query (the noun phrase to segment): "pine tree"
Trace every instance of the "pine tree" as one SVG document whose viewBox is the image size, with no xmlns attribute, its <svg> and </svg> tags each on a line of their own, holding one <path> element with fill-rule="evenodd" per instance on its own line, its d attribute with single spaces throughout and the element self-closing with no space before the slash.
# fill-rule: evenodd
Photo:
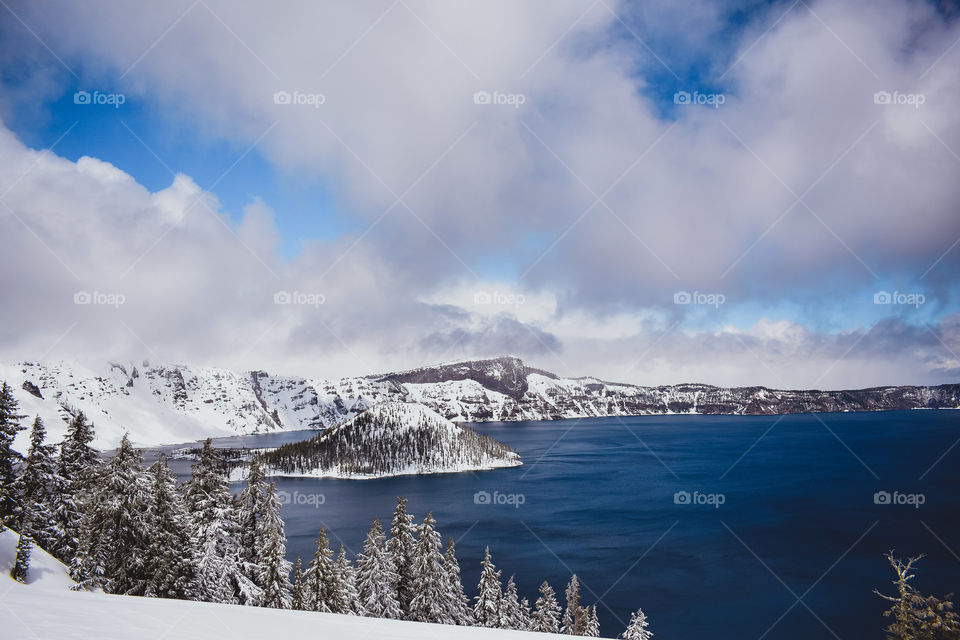
<svg viewBox="0 0 960 640">
<path fill-rule="evenodd" d="M 498 627 L 500 622 L 500 612 L 502 596 L 502 588 L 500 580 L 501 572 L 497 570 L 491 559 L 488 546 L 485 550 L 485 556 L 482 562 L 482 571 L 480 581 L 478 585 L 478 594 L 475 598 L 474 615 L 478 626 L 494 628 Z"/>
<path fill-rule="evenodd" d="M 523 630 L 523 624 L 518 592 L 513 575 L 511 575 L 505 588 L 501 602 L 499 621 L 499 627 L 505 629 Z"/>
<path fill-rule="evenodd" d="M 654 634 L 645 628 L 649 625 L 645 614 L 642 609 L 639 609 L 631 615 L 631 619 L 627 628 L 620 637 L 626 640 L 650 640 Z"/>
<path fill-rule="evenodd" d="M 285 559 L 286 552 L 284 524 L 279 514 L 281 507 L 275 486 L 272 482 L 266 487 L 255 537 L 260 545 L 256 559 L 257 573 L 257 584 L 263 591 L 262 606 L 284 609 L 291 607 L 291 586 L 289 578 L 291 563 Z"/>
<path fill-rule="evenodd" d="M 588 608 L 587 624 L 586 625 L 584 635 L 588 637 L 599 637 L 600 635 L 599 622 L 596 610 L 596 605 Z"/>
<path fill-rule="evenodd" d="M 418 536 L 410 569 L 410 579 L 412 584 L 416 585 L 416 592 L 410 603 L 409 619 L 422 622 L 453 623 L 446 616 L 447 610 L 445 604 L 446 582 L 443 570 L 443 557 L 441 553 L 442 538 L 435 528 L 436 521 L 429 512 L 418 529 Z"/>
<path fill-rule="evenodd" d="M 535 610 L 533 614 L 533 621 L 531 630 L 544 633 L 559 633 L 560 629 L 560 608 L 557 602 L 553 588 L 545 580 L 541 585 L 539 590 L 541 595 L 537 600 L 535 604 Z"/>
<path fill-rule="evenodd" d="M 529 602 L 527 598 L 522 598 L 520 605 L 520 630 L 528 631 L 532 629 L 533 621 L 532 610 Z"/>
<path fill-rule="evenodd" d="M 239 537 L 241 558 L 244 564 L 244 570 L 253 581 L 258 582 L 256 577 L 262 568 L 261 557 L 265 540 L 258 535 L 259 527 L 259 521 L 264 510 L 265 494 L 266 485 L 262 465 L 258 458 L 254 458 L 251 462 L 246 486 L 240 495 L 240 504 L 237 514 L 239 529 Z"/>
<path fill-rule="evenodd" d="M 298 610 L 306 610 L 306 605 L 303 580 L 302 563 L 300 556 L 297 556 L 295 567 L 292 590 L 291 605 L 291 609 Z"/>
<path fill-rule="evenodd" d="M 91 485 L 80 528 L 79 544 L 71 565 L 71 576 L 81 589 L 102 589 L 110 593 L 141 595 L 145 593 L 151 577 L 144 563 L 148 553 L 148 533 L 143 515 L 148 511 L 149 500 L 146 477 L 141 467 L 141 453 L 134 448 L 125 434 L 115 455 L 105 464 L 97 468 L 95 480 Z"/>
<path fill-rule="evenodd" d="M 24 429 L 20 422 L 24 416 L 18 414 L 19 406 L 6 382 L 0 383 L 0 531 L 4 530 L 4 524 L 10 522 L 17 510 L 18 501 L 14 489 L 16 479 L 14 465 L 23 458 L 13 447 L 17 433 Z"/>
<path fill-rule="evenodd" d="M 60 537 L 54 519 L 54 492 L 58 483 L 54 450 L 53 446 L 44 444 L 46 433 L 43 421 L 36 416 L 31 430 L 30 439 L 30 446 L 21 476 L 17 479 L 17 490 L 21 503 L 18 515 L 19 528 L 22 532 L 24 527 L 22 520 L 29 514 L 30 518 L 32 540 L 45 549 L 54 549 Z"/>
<path fill-rule="evenodd" d="M 193 465 L 192 476 L 185 486 L 185 495 L 200 553 L 198 568 L 201 588 L 197 597 L 201 600 L 212 602 L 250 604 L 255 605 L 262 601 L 263 592 L 244 572 L 240 554 L 239 527 L 227 480 L 219 471 L 220 458 L 209 439 L 205 443 L 197 463 Z"/>
<path fill-rule="evenodd" d="M 350 614 L 361 614 L 362 610 L 360 609 L 356 584 L 356 574 L 346 554 L 344 546 L 342 543 L 334 567 L 337 588 L 336 597 L 337 613 Z"/>
<path fill-rule="evenodd" d="M 82 412 L 77 412 L 69 423 L 66 435 L 60 446 L 60 453 L 57 473 L 58 485 L 54 493 L 54 511 L 59 542 L 52 551 L 57 558 L 66 563 L 71 562 L 79 544 L 80 528 L 86 490 L 91 482 L 99 463 L 99 453 L 90 445 L 94 439 L 94 429 Z"/>
<path fill-rule="evenodd" d="M 579 580 L 574 573 L 566 590 L 566 598 L 567 606 L 562 621 L 561 632 L 568 635 L 584 635 L 587 626 L 588 618 L 586 608 L 580 605 Z"/>
<path fill-rule="evenodd" d="M 375 519 L 366 537 L 363 549 L 357 559 L 357 584 L 359 607 L 365 616 L 398 619 L 403 616 L 397 598 L 397 576 L 392 556 L 385 548 L 385 537 L 380 520 Z"/>
<path fill-rule="evenodd" d="M 443 570 L 445 581 L 445 597 L 446 617 L 451 624 L 462 625 L 471 625 L 473 621 L 473 614 L 463 587 L 460 568 L 455 553 L 455 542 L 452 537 L 448 539 L 446 552 L 443 561 Z"/>
<path fill-rule="evenodd" d="M 10 572 L 11 578 L 21 583 L 26 583 L 29 566 L 32 543 L 29 526 L 30 520 L 29 515 L 22 519 L 18 543 L 16 550 L 15 562 Z"/>
<path fill-rule="evenodd" d="M 185 599 L 195 599 L 198 595 L 199 550 L 194 541 L 191 521 L 182 498 L 177 490 L 177 482 L 169 468 L 165 456 L 161 453 L 156 462 L 148 469 L 147 478 L 148 503 L 144 520 L 147 532 L 147 546 L 145 554 L 144 568 L 146 575 L 150 576 L 144 595 L 154 597 Z"/>
<path fill-rule="evenodd" d="M 336 579 L 334 563 L 325 527 L 321 527 L 317 540 L 317 546 L 314 557 L 305 574 L 307 589 L 307 601 L 310 611 L 333 612 L 336 605 Z"/>
<path fill-rule="evenodd" d="M 393 559 L 393 563 L 398 577 L 397 586 L 397 599 L 404 617 L 410 613 L 410 604 L 415 592 L 415 587 L 411 580 L 411 566 L 415 543 L 414 536 L 413 517 L 406 512 L 407 499 L 398 497 L 391 528 L 390 537 L 387 543 L 387 548 Z"/>
</svg>

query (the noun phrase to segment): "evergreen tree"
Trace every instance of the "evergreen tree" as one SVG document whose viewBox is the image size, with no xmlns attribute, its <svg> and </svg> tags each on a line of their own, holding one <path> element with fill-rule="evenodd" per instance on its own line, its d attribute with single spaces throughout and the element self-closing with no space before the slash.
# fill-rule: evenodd
<svg viewBox="0 0 960 640">
<path fill-rule="evenodd" d="M 79 543 L 80 529 L 86 489 L 90 483 L 99 464 L 99 453 L 90 445 L 94 439 L 94 429 L 83 413 L 78 411 L 69 423 L 66 435 L 60 446 L 60 453 L 57 473 L 58 485 L 54 493 L 54 511 L 59 542 L 52 551 L 62 562 L 71 563 Z"/>
<path fill-rule="evenodd" d="M 448 539 L 446 552 L 443 561 L 443 571 L 445 582 L 445 597 L 446 617 L 451 624 L 462 625 L 471 625 L 473 621 L 473 614 L 463 587 L 460 568 L 455 553 L 455 543 L 452 537 Z"/>
<path fill-rule="evenodd" d="M 363 614 L 360 608 L 356 583 L 356 574 L 353 567 L 346 555 L 344 545 L 341 544 L 338 557 L 334 566 L 337 589 L 336 597 L 337 613 L 352 614 Z"/>
<path fill-rule="evenodd" d="M 307 601 L 310 611 L 333 612 L 336 605 L 336 574 L 328 539 L 325 528 L 321 527 L 317 540 L 317 546 L 314 557 L 305 574 L 307 589 Z"/>
<path fill-rule="evenodd" d="M 887 596 L 875 590 L 878 595 L 893 603 L 890 609 L 884 612 L 884 616 L 892 618 L 892 623 L 885 628 L 888 640 L 960 640 L 960 623 L 949 595 L 942 600 L 932 596 L 923 596 L 910 582 L 915 576 L 915 563 L 924 556 L 908 558 L 905 562 L 889 553 L 887 558 L 896 575 L 893 583 L 897 588 L 897 596 Z"/>
<path fill-rule="evenodd" d="M 505 588 L 501 602 L 499 621 L 499 627 L 505 629 L 523 630 L 524 628 L 518 593 L 513 574 L 511 575 Z"/>
<path fill-rule="evenodd" d="M 259 535 L 259 521 L 264 511 L 266 484 L 261 462 L 255 457 L 251 462 L 246 486 L 240 496 L 240 505 L 237 511 L 237 516 L 239 527 L 240 552 L 245 572 L 254 582 L 258 582 L 256 577 L 262 568 L 262 554 L 266 540 Z"/>
<path fill-rule="evenodd" d="M 197 463 L 193 465 L 191 478 L 185 485 L 185 497 L 192 520 L 200 555 L 198 566 L 200 589 L 198 599 L 211 602 L 250 604 L 255 605 L 262 601 L 263 592 L 244 572 L 240 553 L 239 528 L 227 480 L 219 471 L 220 458 L 209 439 L 205 443 Z"/>
<path fill-rule="evenodd" d="M 522 598 L 520 605 L 520 629 L 527 631 L 532 630 L 533 620 L 531 607 L 527 598 Z"/>
<path fill-rule="evenodd" d="M 413 517 L 406 512 L 407 499 L 398 497 L 391 528 L 390 537 L 387 543 L 387 548 L 391 555 L 398 578 L 397 583 L 397 600 L 404 616 L 409 615 L 411 601 L 414 595 L 415 589 L 412 579 L 411 567 L 415 544 L 414 535 Z"/>
<path fill-rule="evenodd" d="M 77 550 L 70 567 L 72 577 L 81 589 L 102 589 L 110 593 L 144 595 L 151 578 L 145 563 L 148 552 L 148 533 L 144 517 L 149 505 L 147 481 L 141 466 L 141 453 L 134 448 L 125 434 L 115 455 L 105 464 L 97 468 L 95 480 L 91 485 L 81 524 Z"/>
<path fill-rule="evenodd" d="M 291 607 L 291 586 L 289 578 L 291 563 L 285 559 L 286 552 L 284 524 L 279 514 L 281 506 L 276 490 L 275 484 L 271 483 L 265 490 L 255 537 L 260 545 L 255 559 L 258 572 L 256 576 L 258 585 L 263 591 L 263 606 L 283 609 Z"/>
<path fill-rule="evenodd" d="M 144 564 L 146 575 L 150 576 L 144 595 L 156 597 L 183 599 L 197 599 L 199 551 L 193 539 L 192 523 L 183 500 L 177 489 L 177 482 L 169 468 L 165 456 L 161 453 L 156 462 L 148 469 L 147 478 L 148 499 L 145 520 L 147 535 L 147 545 Z"/>
<path fill-rule="evenodd" d="M 410 569 L 410 583 L 416 586 L 416 592 L 410 603 L 409 619 L 423 622 L 446 623 L 452 624 L 453 620 L 447 618 L 446 597 L 447 592 L 445 577 L 443 571 L 443 557 L 441 553 L 442 538 L 435 528 L 436 521 L 429 512 L 418 529 L 418 536 Z"/>
<path fill-rule="evenodd" d="M 30 518 L 28 516 L 22 519 L 18 543 L 16 550 L 15 562 L 10 572 L 10 576 L 16 581 L 22 583 L 26 583 L 27 575 L 29 570 L 30 556 L 32 544 L 29 527 L 30 523 Z"/>
<path fill-rule="evenodd" d="M 300 556 L 297 556 L 295 567 L 292 590 L 291 605 L 291 609 L 298 610 L 306 610 L 306 605 L 303 580 L 302 564 Z"/>
<path fill-rule="evenodd" d="M 24 429 L 20 422 L 24 416 L 18 414 L 19 406 L 6 382 L 0 383 L 0 532 L 4 529 L 4 523 L 10 523 L 17 510 L 18 502 L 14 489 L 16 479 L 14 465 L 23 458 L 13 447 L 14 441 L 18 432 Z"/>
<path fill-rule="evenodd" d="M 37 416 L 33 423 L 30 436 L 30 446 L 21 476 L 17 479 L 17 490 L 21 503 L 18 515 L 19 529 L 22 533 L 24 526 L 23 521 L 29 514 L 32 540 L 45 549 L 54 549 L 59 540 L 59 535 L 54 519 L 54 492 L 58 483 L 54 447 L 44 444 L 46 433 L 43 421 Z"/>
<path fill-rule="evenodd" d="M 545 580 L 540 587 L 540 595 L 535 604 L 535 610 L 533 614 L 533 622 L 531 630 L 544 633 L 558 633 L 560 630 L 560 608 L 557 602 L 553 588 Z"/>
<path fill-rule="evenodd" d="M 561 632 L 568 635 L 585 635 L 588 619 L 586 608 L 580 605 L 579 580 L 574 573 L 566 590 L 566 598 L 567 606 L 562 621 Z"/>
<path fill-rule="evenodd" d="M 627 628 L 621 636 L 625 640 L 650 640 L 654 634 L 645 628 L 649 625 L 645 614 L 642 609 L 639 609 L 631 615 L 631 619 Z"/>
<path fill-rule="evenodd" d="M 498 627 L 500 622 L 500 612 L 502 597 L 502 588 L 500 580 L 501 572 L 497 570 L 491 559 L 488 546 L 485 550 L 485 556 L 482 562 L 482 571 L 480 581 L 478 585 L 478 594 L 475 598 L 474 615 L 478 626 L 494 628 Z"/>
<path fill-rule="evenodd" d="M 383 618 L 400 619 L 402 615 L 397 598 L 397 583 L 398 579 L 393 561 L 393 557 L 385 548 L 385 537 L 380 520 L 375 519 L 366 537 L 363 549 L 357 559 L 357 585 L 359 608 L 367 616 Z"/>
<path fill-rule="evenodd" d="M 588 608 L 587 622 L 584 635 L 588 637 L 599 637 L 600 635 L 599 622 L 596 610 L 596 605 Z"/>
</svg>

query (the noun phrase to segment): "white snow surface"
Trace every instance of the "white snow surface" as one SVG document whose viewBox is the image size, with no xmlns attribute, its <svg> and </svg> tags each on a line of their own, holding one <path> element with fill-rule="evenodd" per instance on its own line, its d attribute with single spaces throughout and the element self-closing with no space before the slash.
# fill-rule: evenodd
<svg viewBox="0 0 960 640">
<path fill-rule="evenodd" d="M 17 583 L 9 577 L 18 537 L 16 533 L 8 529 L 0 534 L 0 632 L 4 639 L 76 640 L 223 640 L 250 640 L 312 638 L 361 640 L 365 638 L 385 640 L 510 640 L 562 638 L 558 635 L 467 627 L 460 627 L 333 614 L 127 596 L 71 591 L 72 582 L 62 564 L 37 547 L 33 547 L 27 585 Z"/>
</svg>

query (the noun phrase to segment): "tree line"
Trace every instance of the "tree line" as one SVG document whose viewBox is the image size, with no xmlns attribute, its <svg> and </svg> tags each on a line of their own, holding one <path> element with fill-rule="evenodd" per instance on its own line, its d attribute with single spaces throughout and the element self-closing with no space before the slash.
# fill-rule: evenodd
<svg viewBox="0 0 960 640">
<path fill-rule="evenodd" d="M 32 421 L 29 450 L 23 457 L 12 448 L 15 436 L 26 427 L 8 385 L 0 384 L 0 526 L 14 526 L 20 534 L 12 578 L 26 582 L 33 544 L 65 563 L 77 589 L 100 590 L 108 593 L 316 611 L 436 623 L 538 631 L 597 637 L 600 633 L 596 607 L 582 605 L 578 577 L 573 575 L 566 589 L 566 606 L 563 610 L 552 587 L 544 581 L 534 605 L 520 597 L 513 575 L 504 584 L 487 548 L 473 604 L 466 595 L 452 537 L 444 546 L 431 511 L 418 525 L 406 510 L 407 500 L 399 497 L 388 532 L 377 518 L 369 530 L 361 552 L 351 562 L 342 544 L 335 556 L 324 528 L 319 531 L 315 554 L 307 566 L 287 560 L 281 505 L 275 484 L 266 482 L 261 459 L 253 459 L 244 490 L 233 496 L 220 454 L 207 439 L 187 481 L 178 483 L 162 454 L 146 469 L 141 454 L 124 434 L 117 451 L 105 461 L 93 446 L 94 428 L 81 411 L 75 413 L 59 446 L 46 444 L 46 428 L 39 416 Z M 650 639 L 646 615 L 638 609 L 623 637 L 632 640 Z"/>
</svg>

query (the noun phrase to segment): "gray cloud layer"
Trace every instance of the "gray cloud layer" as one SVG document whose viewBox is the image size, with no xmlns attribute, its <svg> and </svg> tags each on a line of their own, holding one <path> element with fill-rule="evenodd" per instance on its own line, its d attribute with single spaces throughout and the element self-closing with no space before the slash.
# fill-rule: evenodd
<svg viewBox="0 0 960 640">
<path fill-rule="evenodd" d="M 821 387 L 952 379 L 960 363 L 956 316 L 943 315 L 929 329 L 906 315 L 866 327 L 820 330 L 776 310 L 785 302 L 828 307 L 841 316 L 869 292 L 893 282 L 924 291 L 932 304 L 949 309 L 960 251 L 947 252 L 960 233 L 959 142 L 960 28 L 920 2 L 827 2 L 773 6 L 742 33 L 732 49 L 710 54 L 726 19 L 715 3 L 694 3 L 681 24 L 668 4 L 572 3 L 255 3 L 242 6 L 212 1 L 135 5 L 117 2 L 14 4 L 13 8 L 89 86 L 114 86 L 213 137 L 257 145 L 277 166 L 327 177 L 366 231 L 311 245 L 293 262 L 280 262 L 270 203 L 252 202 L 235 230 L 215 199 L 182 175 L 166 190 L 151 193 L 122 172 L 91 158 L 74 163 L 28 150 L 6 130 L 0 140 L 4 235 L 11 245 L 0 260 L 7 274 L 1 347 L 12 356 L 38 358 L 69 328 L 50 354 L 90 356 L 151 352 L 158 358 L 338 375 L 407 366 L 444 358 L 514 352 L 564 373 L 585 373 L 645 382 L 701 381 Z M 704 55 L 713 57 L 709 84 L 723 87 L 723 106 L 681 105 L 665 110 L 645 78 L 671 78 Z M 519 277 L 508 288 L 527 297 L 524 306 L 463 304 L 475 292 L 497 288 L 478 266 L 492 255 L 509 256 Z M 723 291 L 729 302 L 715 322 L 681 323 L 690 309 L 672 305 L 674 291 Z M 27 94 L 52 96 L 58 72 L 35 43 L 13 61 L 33 70 Z M 723 327 L 738 303 L 770 308 L 770 319 L 736 330 Z M 72 304 L 78 290 L 124 293 L 122 307 Z M 690 55 L 661 52 L 660 60 L 623 29 L 619 14 L 654 43 L 667 42 Z M 274 305 L 276 291 L 324 295 L 324 305 Z M 277 90 L 325 96 L 321 107 L 274 103 Z M 523 105 L 475 104 L 477 91 L 523 94 Z M 924 96 L 922 106 L 875 104 L 877 91 Z M 676 91 L 711 93 L 693 81 L 676 79 Z M 11 95 L 3 105 L 9 111 L 24 95 Z"/>
</svg>

